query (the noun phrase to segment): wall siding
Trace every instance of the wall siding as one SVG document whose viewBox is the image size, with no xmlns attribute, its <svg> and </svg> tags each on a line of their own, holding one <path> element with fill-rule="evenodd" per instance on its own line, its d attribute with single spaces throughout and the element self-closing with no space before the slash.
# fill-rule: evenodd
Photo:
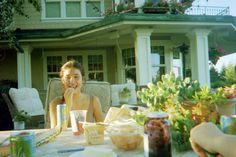
<svg viewBox="0 0 236 157">
<path fill-rule="evenodd" d="M 28 29 L 52 29 L 71 28 L 75 28 L 79 27 L 95 22 L 99 20 L 100 19 L 90 19 L 80 20 L 82 19 L 68 20 L 63 19 L 61 20 L 42 20 L 41 17 L 41 12 L 37 12 L 33 6 L 27 2 L 26 1 L 25 9 L 24 9 L 26 14 L 29 15 L 29 18 L 24 17 L 16 14 L 14 17 L 15 24 L 15 28 Z M 104 0 L 105 8 L 111 6 L 112 2 L 112 0 Z"/>
</svg>

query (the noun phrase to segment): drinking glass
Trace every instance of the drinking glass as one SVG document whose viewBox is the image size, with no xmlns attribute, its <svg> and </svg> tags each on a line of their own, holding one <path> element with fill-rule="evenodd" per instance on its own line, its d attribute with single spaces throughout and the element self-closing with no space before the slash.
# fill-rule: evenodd
<svg viewBox="0 0 236 157">
<path fill-rule="evenodd" d="M 71 112 L 70 110 L 70 115 L 71 121 L 72 131 L 74 135 L 78 135 L 83 134 L 84 131 L 83 126 L 83 122 L 86 122 L 87 110 L 72 110 Z"/>
</svg>

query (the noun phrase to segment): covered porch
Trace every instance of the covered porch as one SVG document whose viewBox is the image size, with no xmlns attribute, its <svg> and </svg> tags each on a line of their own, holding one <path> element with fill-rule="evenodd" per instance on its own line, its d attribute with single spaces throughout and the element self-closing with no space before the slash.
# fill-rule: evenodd
<svg viewBox="0 0 236 157">
<path fill-rule="evenodd" d="M 160 78 L 161 75 L 173 71 L 181 77 L 190 76 L 200 82 L 202 86 L 206 84 L 210 87 L 210 82 L 208 60 L 208 46 L 220 43 L 227 49 L 233 48 L 230 44 L 235 34 L 235 27 L 233 23 L 233 17 L 229 16 L 202 16 L 180 15 L 168 15 L 142 14 L 121 14 L 117 16 L 107 17 L 98 22 L 75 29 L 39 30 L 17 30 L 16 33 L 18 47 L 18 51 L 15 58 L 18 84 L 18 87 L 34 87 L 41 91 L 46 89 L 49 78 L 57 77 L 61 65 L 68 59 L 73 58 L 79 60 L 85 68 L 86 80 L 91 80 L 106 81 L 112 83 L 124 83 L 129 79 L 133 80 L 138 86 L 143 86 L 150 82 Z M 184 44 L 188 47 L 186 53 L 182 52 L 179 48 Z M 92 55 L 101 55 L 95 57 Z M 186 74 L 186 71 L 192 72 Z M 183 58 L 185 61 L 183 66 Z M 5 67 L 9 66 L 6 63 Z"/>
</svg>

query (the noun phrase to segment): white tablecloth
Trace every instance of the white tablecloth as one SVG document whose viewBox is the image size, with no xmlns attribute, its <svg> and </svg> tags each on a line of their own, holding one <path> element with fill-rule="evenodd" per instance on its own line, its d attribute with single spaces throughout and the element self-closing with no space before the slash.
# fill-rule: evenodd
<svg viewBox="0 0 236 157">
<path fill-rule="evenodd" d="M 108 136 L 106 134 L 105 136 L 105 140 L 103 145 L 87 145 L 86 141 L 85 140 L 84 135 L 76 136 L 73 135 L 71 129 L 66 129 L 68 130 L 63 131 L 57 138 L 50 142 L 41 146 L 36 149 L 36 156 L 39 157 L 43 156 L 44 157 L 67 157 L 74 153 L 57 153 L 58 150 L 69 149 L 74 148 L 78 148 L 82 146 L 87 147 L 105 148 L 109 148 L 113 150 L 118 156 L 119 157 L 144 157 L 144 154 L 142 146 L 138 149 L 130 151 L 123 151 L 116 148 L 111 142 Z M 176 157 L 197 157 L 197 155 L 191 151 L 187 151 L 189 152 L 177 153 L 172 153 L 173 155 L 171 156 Z"/>
<path fill-rule="evenodd" d="M 105 148 L 109 148 L 113 150 L 118 156 L 116 157 L 144 157 L 144 154 L 142 144 L 138 149 L 130 151 L 125 151 L 117 149 L 111 142 L 108 136 L 105 133 L 105 140 L 103 145 L 88 145 L 85 140 L 84 135 L 76 136 L 74 136 L 70 128 L 61 133 L 60 135 L 53 140 L 48 143 L 41 145 L 42 146 L 36 148 L 36 157 L 67 157 L 76 152 L 68 153 L 59 153 L 56 151 L 60 150 L 76 148 L 85 147 Z M 197 155 L 192 151 L 187 151 L 189 152 L 177 153 L 172 153 L 172 157 L 197 157 Z M 44 129 L 41 129 L 37 130 L 29 130 L 36 133 L 42 133 L 41 135 L 45 136 L 50 135 L 53 131 L 54 130 Z M 16 131 L 1 131 L 0 134 L 0 142 L 4 141 L 11 133 Z M 8 139 L 4 144 L 9 144 L 9 143 Z"/>
</svg>

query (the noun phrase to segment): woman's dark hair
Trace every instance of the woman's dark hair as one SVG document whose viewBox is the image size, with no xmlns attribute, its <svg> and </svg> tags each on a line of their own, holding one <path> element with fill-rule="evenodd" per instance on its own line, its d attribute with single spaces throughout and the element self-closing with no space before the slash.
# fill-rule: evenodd
<svg viewBox="0 0 236 157">
<path fill-rule="evenodd" d="M 63 77 L 63 74 L 66 69 L 70 68 L 74 68 L 80 70 L 82 77 L 84 77 L 84 70 L 81 64 L 75 60 L 71 60 L 67 61 L 61 68 L 60 75 L 60 77 Z"/>
</svg>

